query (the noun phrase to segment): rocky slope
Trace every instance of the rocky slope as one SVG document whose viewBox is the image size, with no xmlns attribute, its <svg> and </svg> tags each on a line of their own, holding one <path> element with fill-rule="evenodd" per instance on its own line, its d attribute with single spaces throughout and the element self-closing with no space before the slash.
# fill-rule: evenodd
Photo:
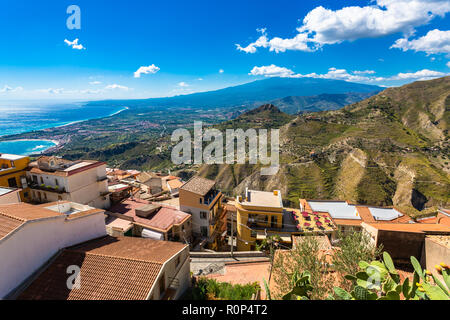
<svg viewBox="0 0 450 320">
<path fill-rule="evenodd" d="M 297 205 L 299 198 L 344 199 L 364 204 L 377 205 L 394 205 L 413 215 L 418 215 L 435 206 L 450 206 L 450 155 L 448 126 L 450 118 L 450 77 L 418 82 L 396 88 L 389 88 L 370 98 L 339 110 L 299 115 L 295 118 L 284 116 L 276 107 L 264 107 L 242 115 L 238 119 L 227 122 L 229 127 L 262 127 L 263 120 L 275 116 L 270 126 L 280 128 L 280 154 L 282 166 L 275 176 L 260 176 L 259 166 L 241 165 L 205 165 L 198 169 L 201 175 L 217 179 L 219 187 L 231 194 L 241 193 L 246 187 L 265 190 L 280 189 L 289 205 Z"/>
</svg>

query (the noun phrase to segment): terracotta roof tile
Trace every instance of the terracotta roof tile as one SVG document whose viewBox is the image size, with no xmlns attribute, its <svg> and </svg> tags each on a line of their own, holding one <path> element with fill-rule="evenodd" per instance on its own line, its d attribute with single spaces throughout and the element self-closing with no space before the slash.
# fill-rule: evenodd
<svg viewBox="0 0 450 320">
<path fill-rule="evenodd" d="M 367 222 L 375 222 L 375 220 L 370 211 L 368 207 L 358 206 L 356 206 L 356 209 L 360 216 L 362 220 L 362 221 Z"/>
<path fill-rule="evenodd" d="M 0 214 L 0 240 L 18 228 L 23 224 L 25 223 L 24 221 L 13 217 L 7 216 Z"/>
<path fill-rule="evenodd" d="M 414 223 L 367 223 L 367 225 L 371 226 L 379 230 L 393 231 L 406 232 L 413 232 L 420 233 L 425 232 L 425 233 L 429 232 L 433 232 L 446 233 L 450 234 L 450 227 L 444 225 L 436 224 Z"/>
<path fill-rule="evenodd" d="M 208 179 L 196 176 L 194 176 L 182 186 L 180 188 L 181 190 L 185 190 L 202 196 L 206 195 L 214 186 L 215 185 L 215 181 Z"/>
<path fill-rule="evenodd" d="M 149 239 L 121 237 L 117 238 L 108 236 L 65 249 L 51 264 L 17 299 L 38 300 L 42 299 L 59 300 L 139 300 L 146 299 L 164 263 L 184 248 L 186 246 L 179 243 L 153 240 Z M 68 277 L 67 268 L 72 265 L 80 266 L 81 288 L 69 290 L 66 285 Z"/>
<path fill-rule="evenodd" d="M 13 204 L 0 205 L 0 214 L 13 217 L 25 221 L 38 220 L 36 219 L 48 218 L 63 215 L 59 213 L 51 210 L 49 210 L 44 208 L 40 206 L 35 206 L 30 204 L 24 203 L 19 203 Z"/>
</svg>

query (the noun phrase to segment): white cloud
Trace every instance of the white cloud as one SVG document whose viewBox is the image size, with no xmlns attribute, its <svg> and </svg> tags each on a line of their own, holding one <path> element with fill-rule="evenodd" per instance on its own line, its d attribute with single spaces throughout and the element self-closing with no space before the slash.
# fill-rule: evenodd
<svg viewBox="0 0 450 320">
<path fill-rule="evenodd" d="M 201 78 L 196 79 L 199 81 L 203 81 L 205 79 Z"/>
<path fill-rule="evenodd" d="M 11 93 L 9 92 L 13 93 L 16 92 L 23 91 L 23 88 L 19 86 L 14 88 L 7 85 L 5 85 L 1 90 L 0 88 L 0 93 Z"/>
<path fill-rule="evenodd" d="M 292 77 L 295 73 L 291 70 L 287 68 L 277 66 L 273 64 L 272 65 L 259 67 L 255 66 L 250 72 L 249 75 L 259 76 L 272 77 Z"/>
<path fill-rule="evenodd" d="M 45 89 L 37 89 L 36 92 L 50 94 L 55 94 L 53 95 L 62 94 L 64 92 L 64 88 L 47 88 Z"/>
<path fill-rule="evenodd" d="M 413 34 L 416 27 L 426 24 L 437 16 L 443 17 L 450 9 L 450 2 L 446 0 L 376 0 L 376 4 L 361 7 L 357 6 L 344 7 L 335 11 L 319 6 L 312 10 L 304 17 L 302 25 L 296 29 L 298 33 L 295 37 L 285 39 L 277 37 L 269 40 L 265 29 L 258 30 L 262 35 L 254 42 L 243 48 L 240 44 L 236 45 L 238 50 L 248 53 L 255 53 L 258 47 L 267 48 L 271 51 L 282 52 L 287 50 L 314 51 L 326 44 L 334 44 L 364 38 L 371 38 L 384 36 L 401 32 L 407 35 Z"/>
<path fill-rule="evenodd" d="M 224 73 L 224 71 L 225 70 L 221 69 L 220 68 L 219 73 L 223 74 L 221 73 Z"/>
<path fill-rule="evenodd" d="M 146 66 L 142 66 L 135 72 L 134 73 L 134 77 L 136 78 L 140 78 L 141 76 L 141 74 L 154 74 L 156 73 L 161 69 L 153 64 L 152 65 Z"/>
<path fill-rule="evenodd" d="M 104 88 L 107 90 L 114 90 L 118 89 L 119 90 L 123 90 L 127 91 L 131 88 L 128 88 L 128 87 L 117 84 L 110 84 L 112 85 L 108 85 Z"/>
<path fill-rule="evenodd" d="M 448 74 L 441 72 L 425 69 L 412 73 L 400 73 L 397 75 L 386 79 L 391 80 L 415 80 L 413 79 L 422 80 L 428 80 L 441 77 L 448 75 Z"/>
<path fill-rule="evenodd" d="M 450 68 L 450 61 L 448 62 L 447 62 L 446 66 Z"/>
<path fill-rule="evenodd" d="M 72 41 L 70 41 L 66 39 L 64 41 L 66 44 L 74 49 L 78 50 L 87 49 L 81 44 L 82 43 L 78 44 L 79 39 L 78 38 Z"/>
<path fill-rule="evenodd" d="M 429 31 L 426 35 L 414 40 L 409 40 L 406 38 L 399 39 L 390 47 L 400 49 L 404 51 L 413 50 L 416 52 L 420 51 L 428 54 L 450 53 L 450 31 L 443 31 L 436 29 Z"/>
<path fill-rule="evenodd" d="M 400 73 L 396 75 L 388 77 L 372 76 L 376 72 L 371 70 L 361 71 L 355 71 L 349 72 L 345 69 L 338 69 L 334 67 L 329 68 L 327 73 L 323 74 L 312 73 L 306 74 L 296 73 L 290 69 L 273 65 L 267 66 L 255 67 L 250 71 L 249 75 L 271 77 L 301 78 L 305 77 L 340 80 L 353 82 L 374 83 L 386 81 L 407 80 L 428 80 L 445 76 L 450 74 L 426 69 L 411 73 Z"/>
<path fill-rule="evenodd" d="M 93 81 L 88 83 L 91 85 L 99 85 L 103 83 L 99 81 L 98 81 Z"/>
<path fill-rule="evenodd" d="M 179 84 L 178 82 L 178 86 L 183 87 L 187 87 L 190 85 L 185 82 L 180 82 Z"/>
</svg>

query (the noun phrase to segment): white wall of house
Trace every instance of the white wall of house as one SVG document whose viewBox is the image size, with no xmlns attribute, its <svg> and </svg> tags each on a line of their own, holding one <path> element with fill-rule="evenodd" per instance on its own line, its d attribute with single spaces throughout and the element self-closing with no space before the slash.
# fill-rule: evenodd
<svg viewBox="0 0 450 320">
<path fill-rule="evenodd" d="M 104 218 L 104 214 L 102 212 L 73 219 L 66 219 L 66 216 L 59 216 L 42 220 L 30 221 L 0 241 L 0 298 L 3 298 L 41 267 L 55 254 L 61 249 L 70 246 L 106 235 L 106 231 Z"/>
<path fill-rule="evenodd" d="M 67 193 L 59 194 L 55 192 L 38 190 L 34 190 L 33 195 L 33 200 L 40 200 L 37 196 L 37 192 L 40 192 L 42 201 L 57 201 L 59 196 L 62 200 L 66 200 L 78 203 L 89 205 L 96 208 L 101 208 L 105 209 L 110 207 L 110 199 L 109 195 L 103 196 L 100 194 L 108 192 L 108 184 L 107 180 L 103 181 L 98 181 L 98 177 L 106 177 L 106 165 L 96 167 L 68 176 L 62 177 L 49 174 L 32 174 L 28 172 L 27 175 L 31 180 L 33 176 L 37 176 L 39 186 L 43 181 L 46 186 L 64 188 Z"/>
<path fill-rule="evenodd" d="M 163 265 L 163 267 L 158 276 L 150 293 L 148 298 L 151 300 L 158 300 L 162 298 L 160 294 L 160 288 L 159 283 L 164 276 L 165 287 L 166 289 L 170 287 L 177 290 L 175 296 L 173 297 L 175 300 L 180 298 L 186 290 L 191 285 L 190 278 L 190 267 L 189 248 L 187 247 L 182 250 L 176 255 L 175 255 Z M 178 256 L 180 261 L 179 265 L 176 264 Z"/>
<path fill-rule="evenodd" d="M 207 227 L 208 236 L 210 236 L 209 232 L 210 228 L 209 229 L 210 223 L 210 212 L 209 210 L 192 207 L 190 206 L 180 205 L 180 210 L 187 213 L 191 214 L 192 218 L 192 232 L 197 235 L 201 234 L 201 227 Z M 201 212 L 206 212 L 206 219 L 202 219 L 201 216 Z"/>
</svg>

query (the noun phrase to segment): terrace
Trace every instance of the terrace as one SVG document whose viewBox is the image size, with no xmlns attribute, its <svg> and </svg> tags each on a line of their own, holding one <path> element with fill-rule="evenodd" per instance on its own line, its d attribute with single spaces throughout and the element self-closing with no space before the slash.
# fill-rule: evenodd
<svg viewBox="0 0 450 320">
<path fill-rule="evenodd" d="M 335 224 L 329 214 L 320 212 L 312 212 L 312 213 L 295 209 L 290 209 L 290 211 L 292 218 L 295 222 L 298 230 L 303 232 L 318 233 L 327 233 L 335 231 L 337 229 Z"/>
</svg>

